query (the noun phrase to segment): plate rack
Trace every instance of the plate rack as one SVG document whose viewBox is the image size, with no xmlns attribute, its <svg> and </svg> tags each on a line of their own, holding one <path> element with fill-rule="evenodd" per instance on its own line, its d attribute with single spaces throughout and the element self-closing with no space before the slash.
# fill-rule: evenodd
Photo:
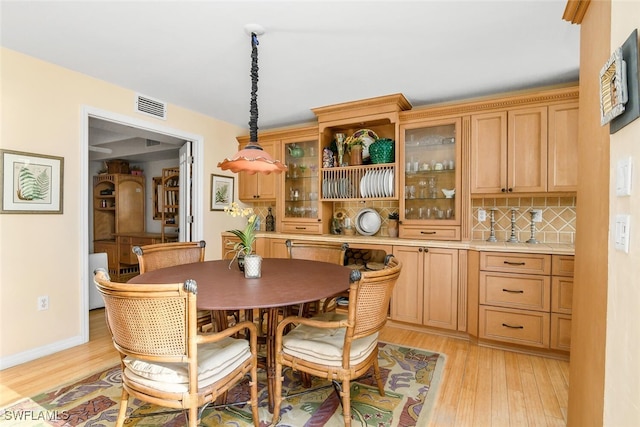
<svg viewBox="0 0 640 427">
<path fill-rule="evenodd" d="M 322 169 L 321 198 L 326 201 L 339 200 L 358 200 L 383 199 L 397 200 L 396 187 L 397 173 L 395 164 L 378 164 L 372 165 L 339 167 Z"/>
</svg>

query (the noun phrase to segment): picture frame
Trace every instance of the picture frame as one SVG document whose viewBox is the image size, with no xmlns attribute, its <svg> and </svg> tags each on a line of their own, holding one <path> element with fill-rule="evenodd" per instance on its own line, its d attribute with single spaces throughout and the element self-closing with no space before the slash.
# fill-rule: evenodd
<svg viewBox="0 0 640 427">
<path fill-rule="evenodd" d="M 622 49 L 618 48 L 613 53 L 609 59 L 601 69 L 600 74 L 600 101 L 601 125 L 603 126 L 624 112 L 627 99 L 626 68 L 626 64 L 622 56 Z"/>
<path fill-rule="evenodd" d="M 0 185 L 1 199 L 0 213 L 5 214 L 63 214 L 63 191 L 64 157 L 8 150 L 0 150 Z"/>
<path fill-rule="evenodd" d="M 626 66 L 626 71 L 627 99 L 624 112 L 610 121 L 610 135 L 615 133 L 633 121 L 640 117 L 640 102 L 639 61 L 638 30 L 634 29 L 621 47 L 623 60 Z"/>
<path fill-rule="evenodd" d="M 234 201 L 234 177 L 212 174 L 211 177 L 211 204 L 210 211 L 222 211 Z"/>
</svg>

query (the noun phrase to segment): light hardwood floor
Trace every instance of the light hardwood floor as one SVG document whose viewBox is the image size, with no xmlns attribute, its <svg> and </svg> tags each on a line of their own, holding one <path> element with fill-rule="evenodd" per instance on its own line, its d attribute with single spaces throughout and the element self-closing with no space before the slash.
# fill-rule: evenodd
<svg viewBox="0 0 640 427">
<path fill-rule="evenodd" d="M 477 346 L 463 340 L 387 326 L 379 336 L 382 341 L 431 350 L 446 355 L 445 370 L 430 425 L 435 427 L 454 426 L 512 426 L 516 427 L 533 426 L 565 426 L 568 398 L 569 362 Z M 31 396 L 62 384 L 72 382 L 100 370 L 113 366 L 120 361 L 112 345 L 104 320 L 104 310 L 93 310 L 90 315 L 90 342 L 28 363 L 0 371 L 0 407 L 24 397 Z"/>
</svg>

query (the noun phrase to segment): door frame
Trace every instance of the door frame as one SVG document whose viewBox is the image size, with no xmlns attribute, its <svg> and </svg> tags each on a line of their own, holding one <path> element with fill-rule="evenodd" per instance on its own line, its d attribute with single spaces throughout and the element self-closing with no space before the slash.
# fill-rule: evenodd
<svg viewBox="0 0 640 427">
<path fill-rule="evenodd" d="M 192 209 L 193 216 L 192 231 L 193 240 L 197 241 L 203 239 L 203 219 L 204 215 L 203 204 L 203 181 L 204 137 L 196 134 L 112 112 L 85 105 L 81 110 L 81 162 L 81 192 L 80 215 L 81 240 L 80 244 L 81 252 L 81 288 L 80 292 L 82 308 L 81 331 L 82 343 L 89 342 L 89 296 L 87 279 L 88 275 L 89 236 L 88 232 L 90 208 L 89 190 L 90 186 L 89 167 L 89 119 L 93 118 L 112 122 L 157 133 L 168 135 L 181 139 L 192 141 Z"/>
</svg>

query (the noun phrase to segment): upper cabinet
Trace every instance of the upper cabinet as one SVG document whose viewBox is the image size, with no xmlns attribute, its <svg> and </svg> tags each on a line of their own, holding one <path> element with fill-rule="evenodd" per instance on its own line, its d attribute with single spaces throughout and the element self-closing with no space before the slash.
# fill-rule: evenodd
<svg viewBox="0 0 640 427">
<path fill-rule="evenodd" d="M 400 176 L 401 193 L 400 198 L 400 237 L 442 240 L 460 240 L 461 208 L 460 201 L 464 194 L 462 187 L 461 134 L 461 119 L 455 119 L 435 120 L 404 124 L 400 128 L 400 164 L 403 172 Z"/>
<path fill-rule="evenodd" d="M 412 108 L 403 95 L 396 94 L 381 97 L 312 109 L 318 118 L 320 147 L 323 151 L 321 159 L 320 189 L 321 199 L 325 201 L 383 199 L 397 200 L 399 173 L 397 156 L 399 133 L 399 112 Z M 353 145 L 354 149 L 349 150 L 349 137 L 359 140 L 359 144 Z M 334 156 L 330 150 L 335 144 L 338 154 Z M 340 149 L 341 141 L 346 141 L 345 145 Z M 380 139 L 386 139 L 382 142 L 375 142 Z"/>
<path fill-rule="evenodd" d="M 573 93 L 577 99 L 577 90 L 554 91 L 547 95 L 543 93 L 529 97 L 505 99 L 504 105 L 537 104 L 526 107 L 477 113 L 471 115 L 470 189 L 472 194 L 502 194 L 525 193 L 566 192 L 576 191 L 577 181 L 577 153 L 578 107 L 577 100 L 571 100 Z M 558 103 L 556 99 L 566 98 L 569 102 Z"/>
<path fill-rule="evenodd" d="M 577 191 L 578 133 L 578 101 L 571 102 L 550 106 L 548 110 L 548 119 L 549 123 L 548 132 L 548 177 L 547 179 L 548 191 Z"/>
<path fill-rule="evenodd" d="M 320 182 L 319 178 L 320 160 L 320 150 L 318 144 L 318 128 L 314 126 L 306 128 L 297 129 L 281 135 L 281 144 L 282 150 L 280 156 L 289 168 L 284 174 L 284 182 L 279 200 L 284 202 L 277 204 L 279 223 L 278 231 L 290 233 L 313 234 L 329 233 L 329 219 L 331 215 L 331 205 L 320 203 Z"/>
<path fill-rule="evenodd" d="M 239 199 L 245 202 L 266 201 L 275 201 L 277 194 L 277 174 L 271 174 L 267 175 L 261 174 L 255 174 L 251 175 L 245 172 L 238 172 L 238 195 Z M 260 135 L 259 142 L 264 151 L 268 152 L 273 158 L 278 159 L 280 152 L 280 143 L 279 139 L 273 139 Z M 237 137 L 241 149 L 249 143 L 249 136 Z"/>
</svg>

